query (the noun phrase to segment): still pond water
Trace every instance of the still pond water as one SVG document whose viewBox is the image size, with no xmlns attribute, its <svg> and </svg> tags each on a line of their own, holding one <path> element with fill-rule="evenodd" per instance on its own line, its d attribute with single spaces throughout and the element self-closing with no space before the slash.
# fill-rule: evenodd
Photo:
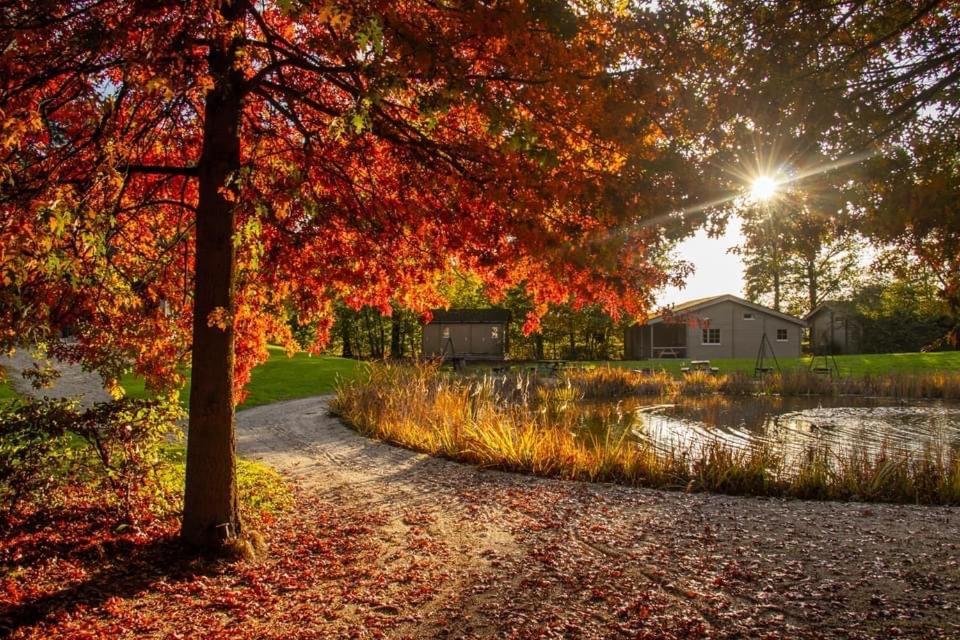
<svg viewBox="0 0 960 640">
<path fill-rule="evenodd" d="M 806 451 L 812 446 L 828 445 L 834 452 L 849 451 L 852 447 L 873 452 L 883 447 L 921 451 L 929 446 L 960 451 L 960 403 L 927 401 L 898 402 L 889 399 L 833 398 L 739 398 L 709 397 L 702 399 L 686 399 L 675 404 L 660 404 L 640 399 L 593 407 L 594 424 L 617 422 L 628 427 L 631 437 L 650 442 L 658 447 L 680 449 L 695 447 L 700 443 L 718 440 L 739 448 L 762 443 L 772 445 L 788 458 Z"/>
</svg>

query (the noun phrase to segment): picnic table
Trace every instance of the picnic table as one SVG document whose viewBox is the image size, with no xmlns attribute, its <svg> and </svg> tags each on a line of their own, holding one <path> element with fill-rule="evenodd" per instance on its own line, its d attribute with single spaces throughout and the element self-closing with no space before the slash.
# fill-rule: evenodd
<svg viewBox="0 0 960 640">
<path fill-rule="evenodd" d="M 678 349 L 674 347 L 653 347 L 654 358 L 677 358 L 680 354 Z"/>
<path fill-rule="evenodd" d="M 562 370 L 576 366 L 565 360 L 540 360 L 515 363 L 505 363 L 492 368 L 493 373 L 498 374 L 506 373 L 512 370 L 518 370 L 522 372 L 537 373 L 545 370 L 550 373 L 557 373 Z"/>
<path fill-rule="evenodd" d="M 685 374 L 697 371 L 702 371 L 714 374 L 719 373 L 719 368 L 711 366 L 710 360 L 691 360 L 688 367 L 681 367 L 681 372 Z"/>
</svg>

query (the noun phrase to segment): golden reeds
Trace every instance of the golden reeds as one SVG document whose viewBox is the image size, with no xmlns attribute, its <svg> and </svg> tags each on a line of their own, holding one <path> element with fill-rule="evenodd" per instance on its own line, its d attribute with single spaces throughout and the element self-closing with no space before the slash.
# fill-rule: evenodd
<svg viewBox="0 0 960 640">
<path fill-rule="evenodd" d="M 602 429 L 588 428 L 576 406 L 586 397 L 608 397 L 615 391 L 622 394 L 704 393 L 743 388 L 743 380 L 724 376 L 693 376 L 687 381 L 669 381 L 667 377 L 599 369 L 588 375 L 578 374 L 548 381 L 533 375 L 462 377 L 445 374 L 433 365 L 401 366 L 386 364 L 372 367 L 366 378 L 340 385 L 332 408 L 363 434 L 426 453 L 487 467 L 570 479 L 617 482 L 654 487 L 772 496 L 947 504 L 960 503 L 960 457 L 947 446 L 931 447 L 919 453 L 883 447 L 877 454 L 854 448 L 837 452 L 820 445 L 788 460 L 768 444 L 739 448 L 718 440 L 664 449 L 631 436 L 631 417 L 615 407 L 603 417 Z M 811 389 L 807 380 L 789 380 L 798 389 Z"/>
</svg>

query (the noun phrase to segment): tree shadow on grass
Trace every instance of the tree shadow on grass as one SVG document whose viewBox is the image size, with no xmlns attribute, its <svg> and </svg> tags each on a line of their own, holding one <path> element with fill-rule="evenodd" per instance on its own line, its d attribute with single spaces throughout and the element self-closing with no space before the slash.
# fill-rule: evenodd
<svg viewBox="0 0 960 640">
<path fill-rule="evenodd" d="M 167 584 L 192 581 L 199 577 L 217 575 L 227 566 L 223 561 L 186 554 L 170 521 L 139 531 L 129 528 L 116 529 L 116 521 L 105 518 L 102 510 L 90 507 L 68 508 L 50 512 L 34 513 L 0 529 L 0 624 L 0 639 L 20 630 L 73 612 L 80 608 L 97 608 L 113 598 L 131 598 L 146 592 L 159 583 Z M 86 571 L 86 578 L 56 589 L 64 562 Z M 40 588 L 45 594 L 32 598 L 28 592 L 34 588 Z"/>
</svg>

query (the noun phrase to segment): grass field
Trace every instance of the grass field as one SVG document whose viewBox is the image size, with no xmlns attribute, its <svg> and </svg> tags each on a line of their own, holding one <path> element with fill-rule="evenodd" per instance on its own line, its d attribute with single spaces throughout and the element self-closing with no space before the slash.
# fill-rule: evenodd
<svg viewBox="0 0 960 640">
<path fill-rule="evenodd" d="M 270 359 L 252 371 L 251 380 L 247 387 L 248 396 L 241 409 L 281 401 L 333 392 L 338 379 L 353 379 L 368 366 L 363 362 L 331 356 L 312 356 L 306 353 L 299 353 L 289 358 L 281 347 L 270 347 Z M 130 398 L 144 398 L 149 395 L 142 379 L 131 374 L 121 379 L 121 384 Z M 189 400 L 189 372 L 188 381 L 180 393 L 181 403 L 186 406 Z"/>
<path fill-rule="evenodd" d="M 0 381 L 0 401 L 4 400 L 8 400 L 17 397 L 16 393 L 11 386 L 8 381 Z"/>
<path fill-rule="evenodd" d="M 936 371 L 960 371 L 960 351 L 951 352 L 844 355 L 834 356 L 841 375 L 846 376 L 857 376 L 931 372 Z M 688 361 L 681 359 L 659 359 L 640 361 L 612 361 L 598 362 L 593 364 L 635 369 L 648 368 L 667 371 L 676 375 L 680 375 L 680 368 L 687 365 Z M 721 359 L 711 360 L 711 365 L 719 368 L 722 374 L 740 371 L 753 375 L 756 360 L 752 359 Z M 810 367 L 810 357 L 779 359 L 781 369 L 805 369 Z M 818 358 L 817 366 L 822 366 L 823 358 Z"/>
</svg>

